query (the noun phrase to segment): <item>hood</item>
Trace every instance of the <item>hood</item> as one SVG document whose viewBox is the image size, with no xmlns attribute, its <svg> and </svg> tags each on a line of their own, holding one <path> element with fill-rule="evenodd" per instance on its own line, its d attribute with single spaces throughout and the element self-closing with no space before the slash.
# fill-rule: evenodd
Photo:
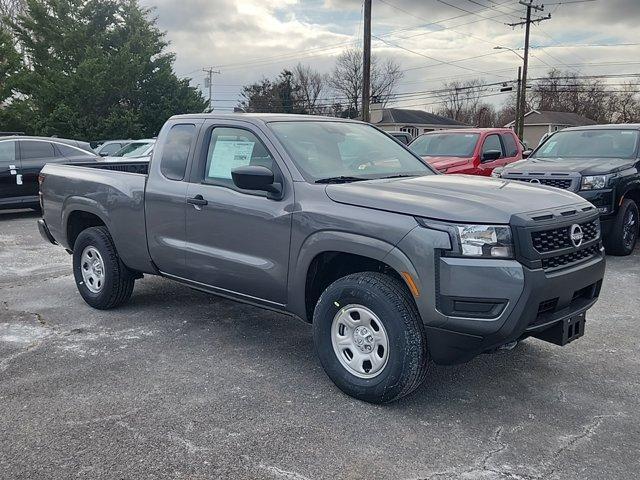
<svg viewBox="0 0 640 480">
<path fill-rule="evenodd" d="M 386 179 L 330 185 L 326 186 L 326 194 L 335 202 L 451 222 L 508 224 L 513 214 L 549 209 L 582 203 L 586 204 L 585 200 L 575 194 L 550 187 L 536 186 L 521 182 L 513 182 L 483 177 L 464 175 L 432 175 L 400 179 Z"/>
<path fill-rule="evenodd" d="M 582 175 L 600 175 L 614 173 L 632 167 L 634 163 L 634 159 L 604 158 L 528 158 L 510 164 L 504 168 L 503 173 L 515 172 L 524 173 L 578 173 Z"/>
<path fill-rule="evenodd" d="M 439 170 L 445 170 L 453 167 L 465 165 L 469 163 L 472 159 L 472 157 L 464 158 L 466 157 L 458 157 L 436 156 L 422 156 L 423 160 L 427 161 L 430 165 Z"/>
</svg>

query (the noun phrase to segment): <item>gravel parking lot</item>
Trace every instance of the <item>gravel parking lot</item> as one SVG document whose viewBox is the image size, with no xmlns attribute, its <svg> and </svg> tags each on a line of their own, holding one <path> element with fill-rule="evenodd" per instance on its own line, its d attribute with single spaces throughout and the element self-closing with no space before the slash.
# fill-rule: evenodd
<svg viewBox="0 0 640 480">
<path fill-rule="evenodd" d="M 462 478 L 477 479 L 636 478 L 640 469 L 640 295 L 640 248 L 632 258 L 610 257 L 601 300 L 589 314 L 585 337 L 563 348 L 531 339 L 510 352 L 483 356 L 467 364 L 453 367 L 432 367 L 425 385 L 414 395 L 389 406 L 374 406 L 353 400 L 333 386 L 314 357 L 310 326 L 284 316 L 203 294 L 161 278 L 147 277 L 137 283 L 131 302 L 118 310 L 102 312 L 88 308 L 75 290 L 69 254 L 40 240 L 33 212 L 0 212 L 0 478 L 132 478 L 257 478 L 297 480 L 322 478 L 431 479 Z"/>
</svg>

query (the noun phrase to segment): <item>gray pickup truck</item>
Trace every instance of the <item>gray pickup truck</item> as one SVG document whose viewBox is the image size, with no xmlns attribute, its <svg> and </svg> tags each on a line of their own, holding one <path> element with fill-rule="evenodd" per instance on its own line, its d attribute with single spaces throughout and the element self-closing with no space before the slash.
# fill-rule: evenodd
<svg viewBox="0 0 640 480">
<path fill-rule="evenodd" d="M 316 352 L 326 373 L 345 393 L 369 402 L 390 402 L 415 390 L 424 379 L 429 361 L 453 365 L 533 336 L 562 346 L 583 335 L 586 311 L 597 301 L 605 268 L 597 209 L 574 193 L 503 180 L 439 175 L 401 144 L 370 125 L 354 121 L 306 116 L 233 114 L 173 116 L 162 129 L 147 173 L 108 170 L 100 167 L 46 165 L 40 177 L 43 217 L 38 224 L 43 237 L 73 253 L 73 272 L 81 297 L 94 308 L 109 309 L 129 300 L 136 280 L 144 274 L 161 275 L 200 290 L 282 312 L 312 323 Z"/>
</svg>

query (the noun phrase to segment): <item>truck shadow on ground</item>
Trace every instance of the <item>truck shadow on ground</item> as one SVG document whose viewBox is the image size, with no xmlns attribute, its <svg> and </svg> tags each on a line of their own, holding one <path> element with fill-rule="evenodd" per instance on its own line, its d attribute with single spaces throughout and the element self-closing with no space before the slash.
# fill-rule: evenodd
<svg viewBox="0 0 640 480">
<path fill-rule="evenodd" d="M 310 325 L 294 318 L 196 291 L 163 279 L 155 279 L 138 284 L 130 303 L 118 311 L 125 314 L 137 312 L 141 309 L 162 310 L 166 329 L 180 328 L 186 339 L 199 342 L 205 356 L 208 347 L 208 339 L 215 337 L 224 338 L 224 346 L 232 351 L 248 352 L 252 357 L 259 356 L 261 364 L 270 365 L 293 384 L 299 381 L 301 385 L 308 383 L 310 371 L 318 389 L 333 397 L 334 402 L 354 401 L 333 386 L 322 370 L 314 352 Z M 555 352 L 536 344 L 537 340 L 530 339 L 519 344 L 513 351 L 482 355 L 465 364 L 450 366 L 431 365 L 425 384 L 412 395 L 393 404 L 389 407 L 421 416 L 426 410 L 457 406 L 460 415 L 469 409 L 488 414 L 490 408 L 478 404 L 478 398 L 487 397 L 501 398 L 505 401 L 517 402 L 538 397 L 541 379 L 558 376 L 557 363 L 549 361 Z M 561 394 L 553 391 L 551 397 L 557 400 Z M 535 371 L 535 379 L 530 375 Z M 567 375 L 576 374 L 568 371 Z"/>
</svg>

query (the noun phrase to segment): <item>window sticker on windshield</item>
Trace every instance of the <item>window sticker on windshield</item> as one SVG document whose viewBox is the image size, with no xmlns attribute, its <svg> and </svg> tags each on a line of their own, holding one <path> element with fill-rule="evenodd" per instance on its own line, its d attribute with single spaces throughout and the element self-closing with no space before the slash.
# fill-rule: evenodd
<svg viewBox="0 0 640 480">
<path fill-rule="evenodd" d="M 209 169 L 208 176 L 212 178 L 220 178 L 231 179 L 231 171 L 238 167 L 248 165 L 250 162 L 255 144 L 255 142 L 245 141 L 230 141 L 218 140 L 215 145 L 209 164 Z"/>
<path fill-rule="evenodd" d="M 634 131 L 628 130 L 624 130 L 620 132 L 623 135 L 634 135 L 637 133 Z"/>
</svg>

